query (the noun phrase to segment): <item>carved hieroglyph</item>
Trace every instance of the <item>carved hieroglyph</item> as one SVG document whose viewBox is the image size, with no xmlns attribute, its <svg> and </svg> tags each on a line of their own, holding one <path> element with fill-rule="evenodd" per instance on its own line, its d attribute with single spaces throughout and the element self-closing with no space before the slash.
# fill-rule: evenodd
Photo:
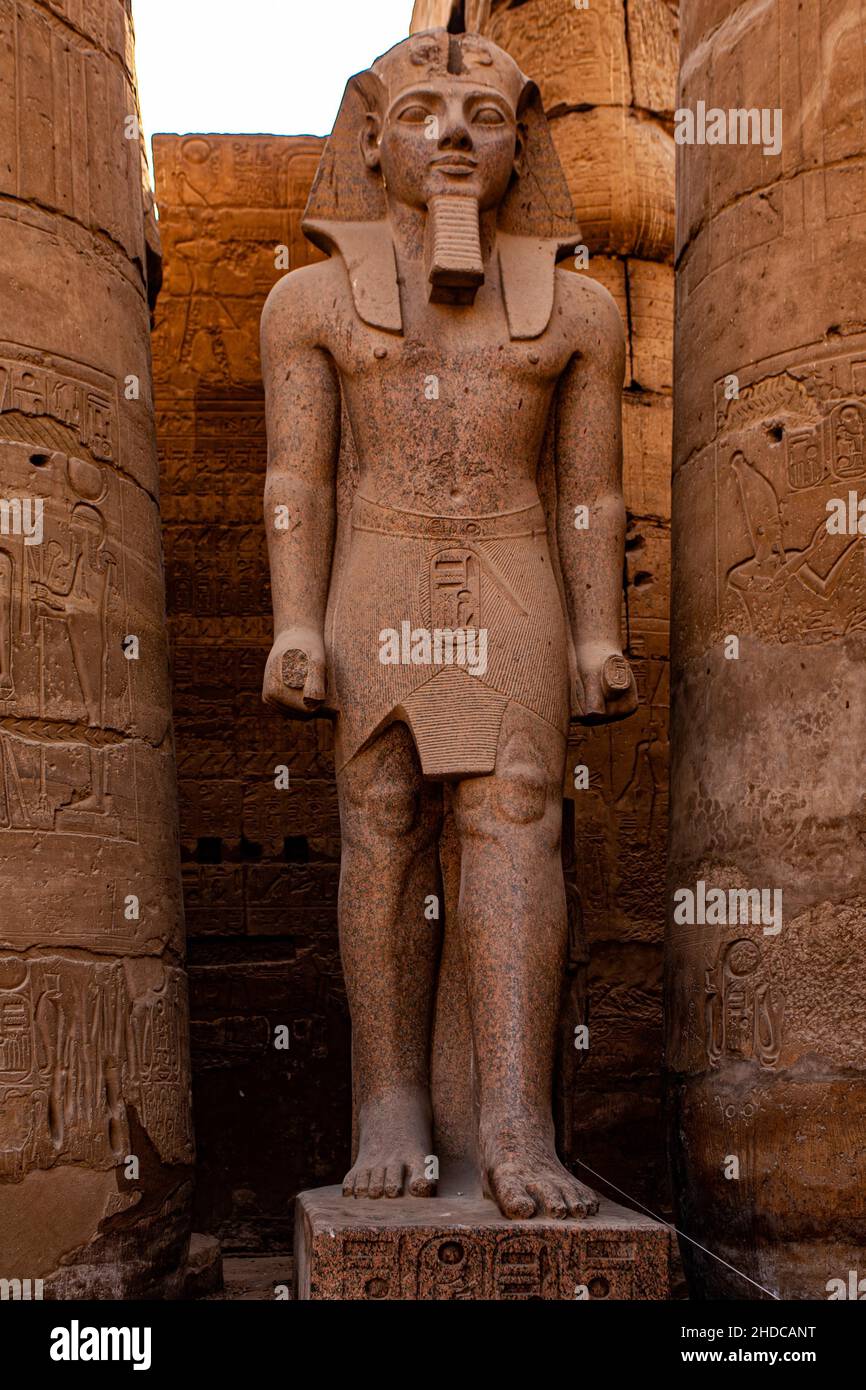
<svg viewBox="0 0 866 1390">
<path fill-rule="evenodd" d="M 0 128 L 0 226 L 4 306 L 0 364 L 0 1189 L 0 1275 L 44 1278 L 54 1294 L 154 1291 L 184 1254 L 192 1151 L 182 918 L 177 857 L 176 808 L 149 358 L 144 212 L 128 7 L 119 0 L 41 4 L 12 0 L 0 7 L 0 81 L 8 103 Z"/>
<path fill-rule="evenodd" d="M 510 1222 L 490 1213 L 488 1203 L 467 1201 L 459 1203 L 460 1226 L 453 1225 L 454 1204 L 417 1202 L 403 1220 L 394 1220 L 389 1203 L 362 1201 L 346 1205 L 336 1187 L 302 1194 L 298 1203 L 300 1232 L 296 1244 L 295 1286 L 298 1299 L 349 1301 L 493 1301 L 656 1300 L 669 1296 L 669 1230 L 654 1220 L 605 1201 L 596 1215 L 581 1223 Z"/>
<path fill-rule="evenodd" d="M 717 1 L 686 9 L 680 106 L 754 109 L 781 123 L 781 152 L 765 156 L 760 144 L 684 144 L 680 150 L 674 595 L 677 641 L 674 693 L 671 888 L 781 890 L 781 921 L 671 922 L 668 949 L 668 1038 L 674 1171 L 681 1229 L 712 1254 L 682 1243 L 693 1290 L 707 1297 L 828 1297 L 828 1282 L 862 1266 L 866 1234 L 866 876 L 863 855 L 864 632 L 866 628 L 866 551 L 849 503 L 866 494 L 866 107 L 862 80 L 863 18 L 860 8 Z M 843 503 L 844 526 L 827 523 Z"/>
</svg>

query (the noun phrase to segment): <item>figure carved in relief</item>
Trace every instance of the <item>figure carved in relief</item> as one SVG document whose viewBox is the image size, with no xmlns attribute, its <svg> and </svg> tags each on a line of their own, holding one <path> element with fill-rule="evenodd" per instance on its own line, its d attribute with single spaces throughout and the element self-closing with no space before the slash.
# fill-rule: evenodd
<svg viewBox="0 0 866 1390">
<path fill-rule="evenodd" d="M 49 541 L 46 573 L 31 581 L 31 595 L 38 621 L 62 623 L 67 633 L 73 664 L 86 708 L 88 724 L 95 729 L 104 727 L 109 647 L 108 634 L 108 610 L 113 574 L 119 562 L 106 543 L 104 518 L 97 508 L 81 501 L 72 510 L 66 549 L 58 540 Z M 112 817 L 112 799 L 109 793 L 107 758 L 102 750 L 89 748 L 91 771 L 89 790 L 59 812 L 56 828 L 74 829 L 77 823 L 84 825 L 88 816 Z"/>
<path fill-rule="evenodd" d="M 582 1216 L 596 1209 L 597 1197 L 559 1164 L 550 1109 L 554 1038 L 567 931 L 560 849 L 561 803 L 569 720 L 597 723 L 630 715 L 637 697 L 619 629 L 625 521 L 621 484 L 622 322 L 613 300 L 596 282 L 556 266 L 580 238 L 536 89 L 504 52 L 478 35 L 417 34 L 350 82 L 306 212 L 305 231 L 331 258 L 282 278 L 265 305 L 262 334 L 269 445 L 266 504 L 276 635 L 265 676 L 264 698 L 294 715 L 334 713 L 343 852 L 339 911 L 342 957 L 351 1007 L 358 1150 L 343 1190 L 352 1197 L 433 1195 L 430 1077 L 431 1027 L 441 947 L 437 919 L 424 906 L 442 899 L 438 847 L 446 783 L 462 851 L 457 929 L 468 988 L 479 1105 L 478 1162 L 483 1189 L 509 1218 Z M 357 454 L 358 483 L 348 516 L 337 518 L 336 487 L 343 403 Z M 471 670 L 431 632 L 485 635 L 486 659 Z M 538 487 L 543 458 L 552 466 L 557 501 L 545 510 Z M 383 633 L 402 634 L 397 660 L 383 660 Z M 588 507 L 589 529 L 575 528 L 576 509 Z M 287 509 L 293 525 L 275 526 L 277 508 Z"/>
<path fill-rule="evenodd" d="M 731 456 L 730 465 L 735 475 L 752 554 L 750 558 L 732 566 L 726 581 L 740 597 L 748 613 L 754 631 L 760 631 L 768 618 L 772 629 L 777 631 L 788 582 L 796 580 L 815 598 L 823 602 L 830 599 L 844 576 L 844 571 L 857 543 L 858 536 L 834 535 L 828 530 L 826 509 L 816 516 L 808 544 L 798 550 L 786 544 L 780 501 L 772 484 L 747 458 L 740 449 Z"/>
</svg>

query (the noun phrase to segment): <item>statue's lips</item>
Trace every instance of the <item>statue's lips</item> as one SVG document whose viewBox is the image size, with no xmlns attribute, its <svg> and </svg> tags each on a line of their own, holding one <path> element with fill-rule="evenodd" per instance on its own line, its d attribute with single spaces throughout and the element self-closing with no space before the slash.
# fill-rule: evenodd
<svg viewBox="0 0 866 1390">
<path fill-rule="evenodd" d="M 477 168 L 477 161 L 467 157 L 457 156 L 447 156 L 449 157 L 431 161 L 431 167 L 441 172 L 449 172 L 461 174 L 469 174 Z"/>
</svg>

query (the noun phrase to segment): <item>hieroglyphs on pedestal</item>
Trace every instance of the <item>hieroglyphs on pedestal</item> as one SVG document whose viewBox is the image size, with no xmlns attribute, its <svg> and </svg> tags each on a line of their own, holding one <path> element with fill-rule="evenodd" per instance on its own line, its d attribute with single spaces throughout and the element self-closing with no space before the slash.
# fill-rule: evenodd
<svg viewBox="0 0 866 1390">
<path fill-rule="evenodd" d="M 170 1292 L 188 1245 L 192 1158 L 186 1002 L 171 719 L 151 390 L 141 140 L 134 83 L 129 6 L 118 0 L 6 0 L 0 7 L 0 254 L 3 312 L 0 348 L 0 1216 L 0 1277 L 43 1279 L 47 1296 L 118 1296 Z"/>
<path fill-rule="evenodd" d="M 861 7 L 708 1 L 686 8 L 679 106 L 696 120 L 712 115 L 715 139 L 691 142 L 685 115 L 679 161 L 677 408 L 674 467 L 674 610 L 678 635 L 673 684 L 672 827 L 667 991 L 671 1145 L 681 1229 L 693 1240 L 682 1251 L 694 1296 L 822 1299 L 862 1265 L 866 1236 L 866 883 L 863 850 L 863 774 L 866 583 L 860 501 L 866 493 L 866 111 L 862 74 L 864 23 Z"/>
<path fill-rule="evenodd" d="M 568 880 L 572 899 L 571 996 L 564 1001 L 560 1056 L 559 1121 L 566 1152 L 578 1155 L 637 1198 L 654 1204 L 665 1189 L 661 1108 L 662 950 L 668 795 L 668 628 L 674 217 L 674 115 L 678 33 L 676 0 L 593 0 L 585 8 L 569 0 L 479 0 L 478 4 L 416 0 L 413 30 L 439 24 L 482 29 L 538 81 L 589 259 L 574 262 L 614 294 L 629 340 L 623 395 L 624 491 L 628 513 L 623 621 L 640 697 L 638 713 L 629 721 L 575 735 L 570 740 L 568 787 L 577 837 Z M 589 1048 L 574 1049 L 574 1025 L 590 1023 Z"/>
<path fill-rule="evenodd" d="M 335 1187 L 301 1194 L 295 1252 L 297 1297 L 308 1301 L 636 1301 L 664 1299 L 669 1293 L 669 1229 L 646 1216 L 605 1201 L 597 1214 L 578 1223 L 526 1221 L 516 1223 L 490 1213 L 488 1202 L 463 1200 L 459 1205 L 460 1226 L 455 1229 L 453 1204 L 417 1200 L 408 1220 L 395 1215 L 393 1203 L 364 1199 L 347 1204 Z"/>
<path fill-rule="evenodd" d="M 261 669 L 271 641 L 270 587 L 260 505 L 267 455 L 258 325 L 268 291 L 287 271 L 322 257 L 301 232 L 300 222 L 324 143 L 317 138 L 244 135 L 156 135 L 153 154 L 165 272 L 152 341 L 178 766 L 184 903 L 188 930 L 197 1152 L 196 1226 L 219 1234 L 225 1249 L 285 1250 L 291 1241 L 291 1193 L 315 1178 L 338 1181 L 349 1142 L 349 1037 L 336 937 L 339 836 L 330 724 L 291 724 L 261 706 Z M 280 1028 L 288 1029 L 286 1049 L 274 1047 Z M 237 1124 L 238 1093 L 242 1092 L 245 1121 Z"/>
</svg>

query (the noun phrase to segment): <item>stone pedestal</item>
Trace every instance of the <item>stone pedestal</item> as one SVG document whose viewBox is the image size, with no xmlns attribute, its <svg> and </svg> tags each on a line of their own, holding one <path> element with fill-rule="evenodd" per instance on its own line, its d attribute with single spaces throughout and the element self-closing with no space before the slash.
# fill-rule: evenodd
<svg viewBox="0 0 866 1390">
<path fill-rule="evenodd" d="M 584 1221 L 510 1221 L 502 1217 L 493 1202 L 476 1198 L 345 1199 L 337 1186 L 300 1193 L 296 1204 L 295 1297 L 302 1300 L 571 1300 L 575 1299 L 658 1300 L 669 1297 L 668 1259 L 670 1238 L 668 1227 L 604 1200 L 597 1215 Z"/>
</svg>

